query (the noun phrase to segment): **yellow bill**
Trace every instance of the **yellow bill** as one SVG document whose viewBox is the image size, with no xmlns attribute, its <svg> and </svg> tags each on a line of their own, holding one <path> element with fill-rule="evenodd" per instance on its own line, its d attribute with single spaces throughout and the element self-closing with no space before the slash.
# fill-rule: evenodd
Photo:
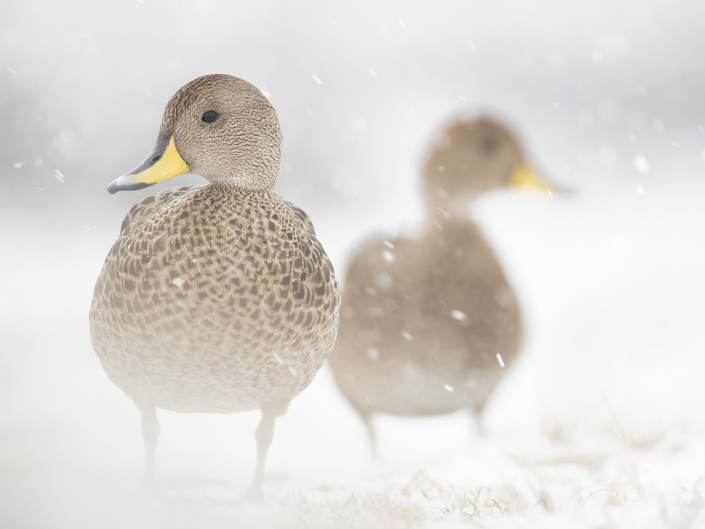
<svg viewBox="0 0 705 529">
<path fill-rule="evenodd" d="M 177 150 L 172 136 L 157 144 L 143 163 L 128 173 L 114 180 L 108 187 L 108 192 L 112 194 L 124 190 L 135 190 L 144 188 L 159 182 L 188 172 L 189 168 L 186 162 L 182 159 Z"/>
<path fill-rule="evenodd" d="M 510 180 L 510 185 L 518 187 L 527 187 L 539 189 L 547 191 L 559 191 L 556 186 L 540 177 L 534 172 L 524 163 L 520 163 L 515 167 Z"/>
</svg>

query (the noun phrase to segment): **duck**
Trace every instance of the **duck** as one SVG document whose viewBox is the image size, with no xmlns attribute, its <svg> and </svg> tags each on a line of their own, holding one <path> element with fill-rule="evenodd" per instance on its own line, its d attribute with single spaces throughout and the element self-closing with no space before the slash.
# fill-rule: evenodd
<svg viewBox="0 0 705 529">
<path fill-rule="evenodd" d="M 254 85 L 231 75 L 215 74 L 199 77 L 180 88 L 167 103 L 154 149 L 142 164 L 109 184 L 109 193 L 140 189 L 188 172 L 204 176 L 207 184 L 166 189 L 150 195 L 133 206 L 123 221 L 118 238 L 107 255 L 94 290 L 89 316 L 92 345 L 109 379 L 134 401 L 141 413 L 145 458 L 144 484 L 155 485 L 155 451 L 160 430 L 156 408 L 177 412 L 226 414 L 261 410 L 261 419 L 255 433 L 257 457 L 253 480 L 244 499 L 262 501 L 265 463 L 274 434 L 275 419 L 285 413 L 292 399 L 308 386 L 324 362 L 336 339 L 341 295 L 334 270 L 306 212 L 277 195 L 275 187 L 281 164 L 283 134 L 273 105 Z"/>
<path fill-rule="evenodd" d="M 376 457 L 376 438 L 372 418 L 378 414 L 402 416 L 434 416 L 467 409 L 479 421 L 488 399 L 519 355 L 523 332 L 522 316 L 517 298 L 492 247 L 468 213 L 477 197 L 495 189 L 513 186 L 528 187 L 550 192 L 559 190 L 531 169 L 518 142 L 508 128 L 490 116 L 456 117 L 434 137 L 426 156 L 423 171 L 423 189 L 426 205 L 426 218 L 418 238 L 393 238 L 373 237 L 360 247 L 352 259 L 344 281 L 339 331 L 329 362 L 337 386 L 365 425 L 370 439 L 372 454 Z"/>
</svg>

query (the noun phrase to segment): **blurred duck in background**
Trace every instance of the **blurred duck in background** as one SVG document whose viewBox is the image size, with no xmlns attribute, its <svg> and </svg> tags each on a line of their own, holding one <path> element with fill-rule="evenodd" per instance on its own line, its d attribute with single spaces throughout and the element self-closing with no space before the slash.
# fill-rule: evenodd
<svg viewBox="0 0 705 529">
<path fill-rule="evenodd" d="M 333 268 L 305 212 L 280 198 L 274 190 L 280 166 L 282 137 L 276 111 L 255 86 L 229 75 L 210 75 L 194 80 L 177 91 L 165 110 L 156 146 L 142 165 L 110 184 L 109 192 L 142 188 L 189 171 L 202 175 L 210 182 L 206 185 L 169 189 L 153 194 L 135 205 L 124 220 L 119 237 L 109 253 L 95 287 L 89 318 L 93 345 L 109 378 L 135 402 L 142 413 L 146 484 L 154 487 L 154 457 L 159 429 L 155 408 L 194 413 L 231 413 L 260 409 L 263 415 L 256 432 L 257 466 L 247 499 L 261 500 L 264 465 L 273 436 L 275 419 L 287 410 L 290 400 L 308 386 L 334 344 L 337 329 L 340 295 Z"/>
<path fill-rule="evenodd" d="M 377 447 L 371 417 L 377 413 L 410 416 L 440 415 L 467 408 L 479 418 L 488 399 L 519 353 L 522 341 L 522 317 L 516 298 L 492 249 L 469 214 L 471 201 L 483 193 L 506 186 L 527 186 L 551 192 L 556 188 L 536 176 L 527 165 L 518 142 L 508 130 L 493 120 L 481 118 L 452 122 L 433 143 L 424 168 L 424 185 L 428 217 L 421 235 L 415 239 L 374 240 L 363 246 L 351 263 L 344 284 L 339 335 L 329 360 L 337 385 L 367 426 L 374 455 Z"/>
</svg>

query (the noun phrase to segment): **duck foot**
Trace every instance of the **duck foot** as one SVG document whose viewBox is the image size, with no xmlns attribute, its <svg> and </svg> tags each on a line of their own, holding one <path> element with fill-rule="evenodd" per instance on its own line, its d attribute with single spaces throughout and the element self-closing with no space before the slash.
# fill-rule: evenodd
<svg viewBox="0 0 705 529">
<path fill-rule="evenodd" d="M 261 503 L 264 501 L 263 492 L 261 486 L 257 487 L 253 485 L 249 488 L 245 494 L 242 499 L 243 503 Z"/>
</svg>

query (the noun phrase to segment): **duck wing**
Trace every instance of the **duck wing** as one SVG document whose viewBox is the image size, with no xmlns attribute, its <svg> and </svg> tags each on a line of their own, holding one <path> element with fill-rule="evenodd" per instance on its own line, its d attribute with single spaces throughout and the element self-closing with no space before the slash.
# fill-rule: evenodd
<svg viewBox="0 0 705 529">
<path fill-rule="evenodd" d="M 305 211 L 292 203 L 287 201 L 286 204 L 291 208 L 294 213 L 296 217 L 301 223 L 303 229 L 311 235 L 316 236 L 315 231 L 312 222 L 309 217 L 305 212 Z"/>
</svg>

